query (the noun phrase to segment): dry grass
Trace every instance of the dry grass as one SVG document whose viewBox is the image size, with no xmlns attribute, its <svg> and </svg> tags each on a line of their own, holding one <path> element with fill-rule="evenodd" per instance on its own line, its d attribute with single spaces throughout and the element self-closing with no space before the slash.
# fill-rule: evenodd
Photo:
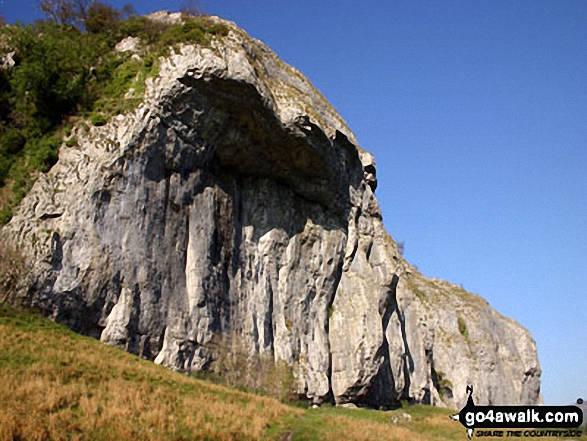
<svg viewBox="0 0 587 441">
<path fill-rule="evenodd" d="M 105 346 L 92 339 L 80 336 L 48 320 L 0 304 L 0 440 L 222 440 L 268 439 L 285 440 L 439 440 L 466 440 L 465 430 L 459 423 L 449 420 L 450 410 L 421 406 L 412 406 L 392 412 L 343 409 L 324 406 L 318 409 L 303 409 L 287 406 L 272 398 L 237 391 L 170 371 L 117 349 Z M 411 421 L 401 420 L 397 425 L 390 422 L 392 415 L 405 412 L 411 414 Z"/>
<path fill-rule="evenodd" d="M 361 420 L 346 416 L 330 416 L 325 422 L 324 427 L 325 431 L 323 439 L 332 441 L 346 439 L 366 441 L 373 440 L 419 441 L 424 441 L 428 439 L 407 427 L 397 426 L 392 426 L 387 422 Z"/>
<path fill-rule="evenodd" d="M 113 348 L 103 346 L 93 340 L 75 335 L 50 322 L 13 313 L 2 307 L 0 322 L 0 440 L 91 439 L 99 440 L 120 439 L 160 440 L 203 439 L 264 439 L 267 429 L 277 424 L 284 415 L 302 413 L 301 410 L 287 407 L 272 399 L 231 390 L 178 374 Z"/>
</svg>

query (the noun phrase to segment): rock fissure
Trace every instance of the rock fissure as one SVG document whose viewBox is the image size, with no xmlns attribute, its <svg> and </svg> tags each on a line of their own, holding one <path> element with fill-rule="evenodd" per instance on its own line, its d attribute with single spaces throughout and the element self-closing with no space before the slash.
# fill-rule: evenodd
<svg viewBox="0 0 587 441">
<path fill-rule="evenodd" d="M 215 40 L 213 50 L 187 44 L 161 61 L 160 77 L 147 81 L 144 100 L 137 110 L 116 117 L 103 126 L 76 131 L 77 147 L 63 147 L 58 161 L 48 174 L 41 176 L 6 228 L 34 265 L 29 283 L 18 299 L 86 334 L 180 371 L 192 372 L 210 366 L 218 337 L 229 336 L 249 353 L 267 356 L 293 367 L 295 392 L 316 403 L 328 401 L 386 408 L 396 406 L 401 399 L 457 407 L 465 403 L 465 384 L 475 384 L 476 403 L 538 403 L 540 371 L 534 340 L 526 330 L 512 320 L 505 319 L 478 298 L 446 282 L 425 278 L 407 264 L 385 230 L 374 190 L 378 187 L 373 157 L 361 147 L 340 116 L 299 72 L 283 63 L 264 44 L 249 37 L 232 23 L 222 21 L 230 30 L 227 37 Z M 457 325 L 462 315 L 469 338 L 464 338 Z"/>
</svg>

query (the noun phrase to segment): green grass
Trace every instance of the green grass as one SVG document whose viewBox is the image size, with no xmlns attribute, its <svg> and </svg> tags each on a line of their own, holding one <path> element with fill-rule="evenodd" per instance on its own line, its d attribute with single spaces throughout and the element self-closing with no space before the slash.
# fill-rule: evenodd
<svg viewBox="0 0 587 441">
<path fill-rule="evenodd" d="M 94 102 L 92 111 L 88 115 L 91 123 L 95 126 L 105 125 L 111 117 L 133 110 L 142 102 L 146 86 L 146 80 L 158 75 L 160 65 L 159 58 L 151 54 L 147 55 L 144 59 L 131 57 L 129 53 L 122 53 L 113 57 L 108 68 L 110 79 L 99 98 Z"/>
</svg>

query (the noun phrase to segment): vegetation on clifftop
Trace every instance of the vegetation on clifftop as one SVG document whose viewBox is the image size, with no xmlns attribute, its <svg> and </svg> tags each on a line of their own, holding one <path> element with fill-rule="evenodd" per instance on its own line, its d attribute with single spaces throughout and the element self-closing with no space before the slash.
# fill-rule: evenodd
<svg viewBox="0 0 587 441">
<path fill-rule="evenodd" d="M 43 8 L 48 19 L 31 24 L 0 25 L 0 225 L 9 221 L 13 210 L 30 189 L 39 172 L 46 172 L 55 164 L 64 136 L 68 136 L 73 125 L 81 118 L 89 119 L 92 124 L 103 125 L 112 116 L 133 109 L 141 102 L 146 78 L 158 75 L 159 57 L 168 53 L 169 48 L 183 42 L 195 44 L 208 45 L 213 37 L 227 35 L 228 29 L 204 16 L 185 13 L 182 17 L 183 23 L 178 25 L 134 15 L 129 7 L 118 10 L 101 2 L 92 2 L 83 10 L 76 9 L 76 5 L 85 4 L 81 0 L 56 2 L 41 2 L 41 6 L 59 3 L 62 9 Z M 128 36 L 139 38 L 141 43 L 140 53 L 119 52 L 114 49 L 117 43 Z M 75 140 L 70 140 L 68 145 L 75 145 Z"/>
</svg>

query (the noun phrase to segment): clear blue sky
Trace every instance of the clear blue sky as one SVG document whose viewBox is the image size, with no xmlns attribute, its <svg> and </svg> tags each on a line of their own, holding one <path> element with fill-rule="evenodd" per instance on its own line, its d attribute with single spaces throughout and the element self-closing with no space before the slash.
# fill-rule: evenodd
<svg viewBox="0 0 587 441">
<path fill-rule="evenodd" d="M 543 371 L 542 390 L 546 404 L 570 404 L 580 396 L 587 400 L 587 0 L 494 0 L 392 1 L 302 0 L 209 0 L 199 2 L 205 12 L 231 19 L 275 50 L 283 59 L 301 70 L 340 112 L 365 148 L 373 152 L 377 160 L 379 184 L 377 191 L 387 228 L 396 240 L 404 241 L 406 258 L 428 276 L 441 277 L 483 296 L 503 315 L 514 318 L 531 331 L 537 342 Z M 31 20 L 36 7 L 33 0 L 0 0 L 0 12 L 8 22 Z M 143 1 L 134 3 L 139 14 L 161 9 L 178 10 L 179 1 Z M 123 2 L 109 2 L 119 7 Z"/>
</svg>

